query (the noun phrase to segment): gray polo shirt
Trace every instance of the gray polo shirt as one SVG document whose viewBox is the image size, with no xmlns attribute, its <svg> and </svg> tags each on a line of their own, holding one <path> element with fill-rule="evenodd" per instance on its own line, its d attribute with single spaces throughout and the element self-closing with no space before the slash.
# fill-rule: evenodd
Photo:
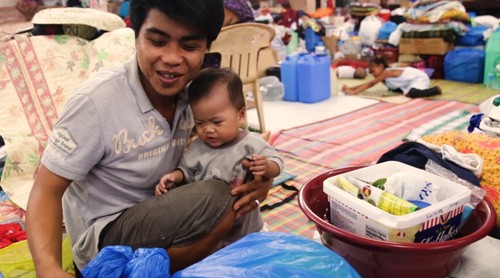
<svg viewBox="0 0 500 278">
<path fill-rule="evenodd" d="M 186 92 L 180 94 L 172 128 L 158 111 L 154 109 L 140 83 L 137 61 L 135 56 L 123 64 L 95 74 L 78 88 L 70 97 L 60 118 L 54 128 L 42 158 L 42 163 L 51 171 L 58 175 L 74 181 L 63 196 L 64 217 L 66 228 L 71 237 L 74 259 L 80 270 L 98 253 L 98 241 L 100 232 L 105 225 L 119 216 L 122 211 L 154 196 L 155 185 L 163 174 L 176 168 L 181 159 L 187 140 L 194 122 L 187 101 Z"/>
</svg>

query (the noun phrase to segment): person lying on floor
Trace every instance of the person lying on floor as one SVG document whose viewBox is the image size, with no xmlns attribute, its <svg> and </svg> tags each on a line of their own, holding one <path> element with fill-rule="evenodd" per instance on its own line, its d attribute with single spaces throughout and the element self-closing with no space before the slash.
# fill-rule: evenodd
<svg viewBox="0 0 500 278">
<path fill-rule="evenodd" d="M 418 69 L 412 67 L 394 68 L 390 68 L 384 58 L 380 57 L 374 57 L 368 64 L 369 73 L 374 77 L 372 80 L 356 86 L 350 87 L 343 85 L 341 90 L 347 95 L 355 95 L 368 89 L 382 81 L 387 86 L 390 91 L 401 92 L 406 96 L 412 98 L 428 97 L 441 94 L 441 90 L 439 86 L 430 87 L 430 79 L 426 73 Z"/>
<path fill-rule="evenodd" d="M 360 67 L 356 68 L 352 66 L 339 66 L 336 68 L 337 76 L 340 79 L 365 79 L 367 75 L 366 71 L 364 68 Z"/>
</svg>

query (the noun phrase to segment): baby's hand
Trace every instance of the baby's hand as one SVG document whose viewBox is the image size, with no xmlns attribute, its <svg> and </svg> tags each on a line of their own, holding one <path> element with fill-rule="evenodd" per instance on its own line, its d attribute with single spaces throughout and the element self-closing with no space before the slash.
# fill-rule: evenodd
<svg viewBox="0 0 500 278">
<path fill-rule="evenodd" d="M 252 160 L 250 163 L 250 167 L 249 167 L 252 172 L 253 176 L 263 176 L 266 174 L 268 165 L 268 161 L 265 156 L 259 154 L 255 154 L 252 156 Z"/>
<path fill-rule="evenodd" d="M 174 186 L 175 176 L 170 174 L 166 174 L 161 178 L 159 183 L 156 186 L 155 191 L 155 195 L 158 196 L 159 196 L 168 192 L 168 189 L 172 188 Z"/>
<path fill-rule="evenodd" d="M 345 94 L 348 95 L 353 93 L 353 90 L 351 88 L 344 84 L 342 87 L 341 91 Z"/>
<path fill-rule="evenodd" d="M 345 93 L 343 94 L 348 95 L 356 95 L 359 93 L 357 92 L 353 89 L 349 88 L 346 89 L 342 91 Z"/>
</svg>

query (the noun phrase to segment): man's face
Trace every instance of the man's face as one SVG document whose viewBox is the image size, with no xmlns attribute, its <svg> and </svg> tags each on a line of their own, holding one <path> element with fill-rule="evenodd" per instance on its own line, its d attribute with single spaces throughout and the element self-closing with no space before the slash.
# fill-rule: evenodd
<svg viewBox="0 0 500 278">
<path fill-rule="evenodd" d="M 204 55 L 207 49 L 207 41 L 204 35 L 173 20 L 157 10 L 153 9 L 149 13 L 141 28 L 138 36 L 136 40 L 136 47 L 138 63 L 141 73 L 141 82 L 146 92 L 150 99 L 155 99 L 159 96 L 170 97 L 177 95 L 198 73 L 201 67 Z"/>
</svg>

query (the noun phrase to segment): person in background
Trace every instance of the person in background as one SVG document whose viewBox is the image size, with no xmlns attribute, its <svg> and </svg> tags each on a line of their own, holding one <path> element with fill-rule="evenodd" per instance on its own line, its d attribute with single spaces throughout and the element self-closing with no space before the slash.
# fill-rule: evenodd
<svg viewBox="0 0 500 278">
<path fill-rule="evenodd" d="M 263 176 L 231 189 L 221 181 L 209 180 L 187 184 L 161 196 L 155 196 L 155 187 L 164 173 L 175 169 L 181 160 L 194 123 L 191 110 L 187 102 L 186 86 L 199 73 L 205 53 L 220 32 L 224 14 L 222 0 L 130 0 L 130 12 L 131 26 L 135 33 L 135 55 L 122 64 L 97 73 L 80 85 L 68 100 L 53 130 L 43 154 L 28 201 L 26 221 L 29 248 L 35 265 L 37 277 L 71 277 L 61 269 L 61 250 L 63 223 L 71 239 L 76 274 L 88 264 L 104 246 L 127 245 L 134 249 L 158 247 L 166 249 L 171 262 L 171 273 L 204 259 L 214 249 L 233 227 L 233 223 L 257 207 L 257 201 L 265 200 L 273 181 Z"/>
<path fill-rule="evenodd" d="M 213 179 L 222 180 L 230 187 L 234 188 L 244 184 L 247 179 L 254 177 L 276 178 L 283 169 L 283 162 L 276 150 L 259 135 L 242 128 L 246 123 L 246 109 L 241 78 L 230 69 L 206 69 L 201 71 L 198 77 L 194 79 L 188 88 L 189 103 L 193 111 L 197 138 L 189 145 L 181 163 L 177 169 L 164 175 L 157 186 L 155 192 L 157 196 L 166 193 L 169 188 L 196 181 Z M 227 245 L 250 233 L 261 231 L 264 225 L 258 206 L 252 212 L 237 220 L 230 234 L 223 241 L 222 246 Z M 249 168 L 244 167 L 242 161 L 248 160 Z"/>
<path fill-rule="evenodd" d="M 439 86 L 436 86 L 429 88 L 430 83 L 430 79 L 426 73 L 418 69 L 412 67 L 394 68 L 390 68 L 383 57 L 376 57 L 369 61 L 368 67 L 369 72 L 374 78 L 367 82 L 356 86 L 350 87 L 343 85 L 342 90 L 346 95 L 354 95 L 370 88 L 380 82 L 382 82 L 387 86 L 390 91 L 397 91 L 401 92 L 406 96 L 412 98 L 428 97 L 441 94 L 441 90 Z"/>
<path fill-rule="evenodd" d="M 361 67 L 356 68 L 352 66 L 346 65 L 344 66 L 337 66 L 336 69 L 337 77 L 340 79 L 362 79 L 366 78 L 367 74 L 366 69 Z"/>
<path fill-rule="evenodd" d="M 15 7 L 25 18 L 26 21 L 31 21 L 34 15 L 38 10 L 38 9 L 41 4 L 41 0 L 20 0 L 16 3 Z"/>
<path fill-rule="evenodd" d="M 253 22 L 255 19 L 253 12 L 247 0 L 223 0 L 224 8 L 224 21 L 223 26 L 226 26 L 239 23 L 248 22 Z"/>
</svg>

